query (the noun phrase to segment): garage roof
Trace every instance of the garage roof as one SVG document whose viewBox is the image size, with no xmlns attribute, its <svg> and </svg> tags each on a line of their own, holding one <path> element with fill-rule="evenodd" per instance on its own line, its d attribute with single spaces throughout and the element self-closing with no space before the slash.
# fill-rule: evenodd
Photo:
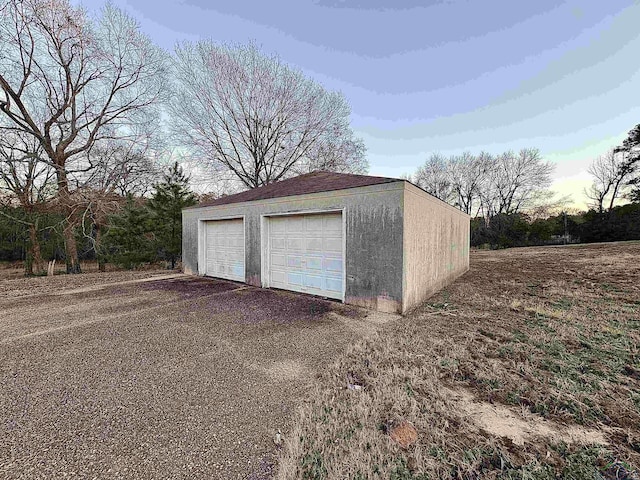
<svg viewBox="0 0 640 480">
<path fill-rule="evenodd" d="M 338 190 L 395 182 L 399 182 L 404 180 L 392 178 L 329 172 L 322 171 L 305 174 L 239 193 L 200 203 L 191 208 L 220 205 L 291 196 Z"/>
</svg>

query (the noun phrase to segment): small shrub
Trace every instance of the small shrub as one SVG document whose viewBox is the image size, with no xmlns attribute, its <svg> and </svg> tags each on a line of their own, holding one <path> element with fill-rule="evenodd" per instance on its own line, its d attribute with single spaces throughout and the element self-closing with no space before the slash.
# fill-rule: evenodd
<svg viewBox="0 0 640 480">
<path fill-rule="evenodd" d="M 301 460 L 301 468 L 302 478 L 305 480 L 323 480 L 327 478 L 327 472 L 321 453 L 317 451 L 313 451 L 304 455 Z"/>
</svg>

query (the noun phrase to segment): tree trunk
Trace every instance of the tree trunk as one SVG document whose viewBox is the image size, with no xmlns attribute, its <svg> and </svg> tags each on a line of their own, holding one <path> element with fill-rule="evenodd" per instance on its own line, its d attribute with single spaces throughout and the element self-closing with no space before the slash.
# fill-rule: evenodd
<svg viewBox="0 0 640 480">
<path fill-rule="evenodd" d="M 56 173 L 58 189 L 58 196 L 67 216 L 64 222 L 63 234 L 65 246 L 65 260 L 67 273 L 73 274 L 81 272 L 79 261 L 74 229 L 75 223 L 74 207 L 68 184 L 67 173 L 64 167 L 65 160 L 63 157 L 60 161 L 56 159 Z"/>
<path fill-rule="evenodd" d="M 67 219 L 64 226 L 63 232 L 65 247 L 65 257 L 67 273 L 73 274 L 81 272 L 78 256 L 76 239 L 75 238 L 74 226 L 71 219 Z"/>
<path fill-rule="evenodd" d="M 26 249 L 26 253 L 24 257 L 25 261 L 24 262 L 25 276 L 28 277 L 33 275 L 33 260 L 31 252 L 31 246 L 27 244 Z"/>
<path fill-rule="evenodd" d="M 95 237 L 94 250 L 95 248 L 96 259 L 98 264 L 98 268 L 99 272 L 106 272 L 106 264 L 105 259 L 102 253 L 101 246 L 102 228 L 100 224 L 95 224 L 96 232 Z"/>
<path fill-rule="evenodd" d="M 25 263 L 25 274 L 29 275 L 34 274 L 39 275 L 44 273 L 44 263 L 41 255 L 41 251 L 37 231 L 37 223 L 31 223 L 29 226 L 29 245 L 27 255 L 32 260 Z"/>
<path fill-rule="evenodd" d="M 613 209 L 615 201 L 618 195 L 618 190 L 620 186 L 622 179 L 621 179 L 616 182 L 611 198 L 609 205 L 609 212 Z"/>
</svg>

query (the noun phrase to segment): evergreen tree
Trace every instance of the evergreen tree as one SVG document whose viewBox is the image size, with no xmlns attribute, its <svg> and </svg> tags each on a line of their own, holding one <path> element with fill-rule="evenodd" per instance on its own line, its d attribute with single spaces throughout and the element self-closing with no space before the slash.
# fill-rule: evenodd
<svg viewBox="0 0 640 480">
<path fill-rule="evenodd" d="M 109 228 L 104 240 L 105 250 L 110 261 L 125 268 L 132 269 L 146 262 L 153 262 L 156 258 L 154 247 L 153 234 L 151 233 L 150 216 L 148 210 L 143 206 L 137 204 L 133 196 L 128 194 L 126 204 L 120 213 L 110 217 Z"/>
<path fill-rule="evenodd" d="M 626 159 L 625 167 L 629 170 L 632 177 L 627 184 L 633 188 L 627 197 L 632 203 L 640 203 L 640 123 L 628 132 L 627 138 L 623 141 L 621 145 L 617 146 L 614 151 L 619 152 L 624 152 Z"/>
<path fill-rule="evenodd" d="M 188 186 L 189 178 L 184 174 L 182 169 L 177 162 L 163 175 L 163 181 L 154 185 L 155 192 L 148 204 L 152 224 L 151 228 L 154 234 L 159 256 L 171 263 L 171 269 L 175 268 L 176 261 L 181 256 L 182 222 L 182 209 L 196 204 L 196 197 L 190 190 Z"/>
</svg>

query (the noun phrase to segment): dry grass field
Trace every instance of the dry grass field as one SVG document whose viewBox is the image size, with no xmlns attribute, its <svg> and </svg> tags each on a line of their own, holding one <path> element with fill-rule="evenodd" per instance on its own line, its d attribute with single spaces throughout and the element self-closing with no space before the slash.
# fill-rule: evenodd
<svg viewBox="0 0 640 480">
<path fill-rule="evenodd" d="M 354 345 L 315 381 L 280 454 L 279 479 L 462 479 L 492 478 L 507 479 L 637 479 L 640 455 L 640 243 L 623 243 L 582 246 L 531 248 L 472 253 L 471 271 L 403 320 L 389 323 L 378 332 Z M 404 448 L 390 437 L 403 437 L 411 444 Z"/>
</svg>

